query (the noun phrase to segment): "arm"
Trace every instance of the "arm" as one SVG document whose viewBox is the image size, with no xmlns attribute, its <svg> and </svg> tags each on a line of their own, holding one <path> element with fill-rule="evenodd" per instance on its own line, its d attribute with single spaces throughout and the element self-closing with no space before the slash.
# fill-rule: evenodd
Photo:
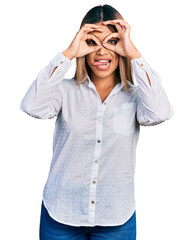
<svg viewBox="0 0 194 240">
<path fill-rule="evenodd" d="M 63 55 L 71 60 L 74 58 L 69 54 L 70 53 L 66 50 L 62 52 Z M 51 73 L 50 78 L 56 69 L 57 67 L 57 66 L 56 66 Z M 63 58 L 63 57 L 62 56 L 62 58 Z"/>
<path fill-rule="evenodd" d="M 71 60 L 61 53 L 60 52 L 51 60 L 50 64 L 41 70 L 40 70 L 36 79 L 31 85 L 25 95 L 20 104 L 20 109 L 33 117 L 41 119 L 50 119 L 57 115 L 61 108 L 62 98 L 61 85 L 65 74 L 73 63 Z"/>
<path fill-rule="evenodd" d="M 160 76 L 156 72 L 156 71 L 152 69 L 142 56 L 140 58 L 132 59 L 131 61 L 133 68 L 133 70 L 138 86 L 136 91 L 138 96 L 137 103 L 137 119 L 140 125 L 147 126 L 155 125 L 163 122 L 169 119 L 173 116 L 174 111 L 173 107 L 169 101 L 165 91 L 162 86 Z"/>
</svg>

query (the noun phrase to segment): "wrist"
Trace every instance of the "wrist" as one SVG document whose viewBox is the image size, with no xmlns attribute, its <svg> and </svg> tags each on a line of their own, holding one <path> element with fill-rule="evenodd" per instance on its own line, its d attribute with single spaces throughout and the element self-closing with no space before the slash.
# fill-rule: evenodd
<svg viewBox="0 0 194 240">
<path fill-rule="evenodd" d="M 74 58 L 67 49 L 62 52 L 63 55 L 71 60 Z"/>
<path fill-rule="evenodd" d="M 131 60 L 138 58 L 140 58 L 142 56 L 140 52 L 138 51 L 135 52 L 131 54 L 128 54 L 127 57 L 128 58 Z"/>
</svg>

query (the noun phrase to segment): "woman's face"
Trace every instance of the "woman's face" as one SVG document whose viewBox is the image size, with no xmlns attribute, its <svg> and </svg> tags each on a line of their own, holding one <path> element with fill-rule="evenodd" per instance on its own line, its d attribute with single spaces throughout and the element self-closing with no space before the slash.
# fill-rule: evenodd
<svg viewBox="0 0 194 240">
<path fill-rule="evenodd" d="M 114 76 L 114 73 L 118 65 L 119 55 L 113 51 L 109 50 L 102 45 L 102 46 L 99 50 L 92 53 L 86 55 L 86 61 L 89 66 L 91 70 L 91 75 L 93 74 L 100 78 L 105 78 L 113 74 Z M 90 34 L 95 35 L 99 40 L 102 43 L 106 36 L 112 33 L 112 31 L 106 26 L 101 23 L 95 23 L 96 25 L 100 25 L 103 30 L 104 28 L 104 32 L 93 31 L 88 34 Z M 108 40 L 109 45 L 110 44 L 114 44 L 115 45 L 117 41 L 115 38 L 113 38 Z M 88 41 L 88 46 L 93 46 L 97 44 L 92 40 Z M 99 62 L 99 60 L 103 60 L 103 59 L 107 61 L 105 62 Z"/>
</svg>

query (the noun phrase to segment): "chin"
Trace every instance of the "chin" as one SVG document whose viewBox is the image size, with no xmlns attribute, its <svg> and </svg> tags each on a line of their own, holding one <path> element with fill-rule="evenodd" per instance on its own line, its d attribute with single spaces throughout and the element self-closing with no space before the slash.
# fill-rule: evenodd
<svg viewBox="0 0 194 240">
<path fill-rule="evenodd" d="M 93 71 L 93 75 L 94 74 L 100 78 L 105 78 L 111 75 L 112 74 L 114 73 L 111 71 L 107 72 L 109 71 L 100 71 L 96 72 L 98 71 Z"/>
</svg>

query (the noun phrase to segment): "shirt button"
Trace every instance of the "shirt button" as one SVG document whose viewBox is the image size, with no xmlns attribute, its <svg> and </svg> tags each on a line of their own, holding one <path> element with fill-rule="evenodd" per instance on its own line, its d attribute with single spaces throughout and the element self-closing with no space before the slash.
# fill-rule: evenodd
<svg viewBox="0 0 194 240">
<path fill-rule="evenodd" d="M 143 64 L 140 65 L 143 66 Z"/>
<path fill-rule="evenodd" d="M 94 179 L 93 183 L 95 184 L 96 182 Z"/>
<path fill-rule="evenodd" d="M 104 102 L 104 105 L 108 104 L 106 103 L 108 102 Z"/>
<path fill-rule="evenodd" d="M 102 141 L 98 140 L 96 141 L 99 143 Z"/>
<path fill-rule="evenodd" d="M 62 64 L 64 62 L 62 61 L 59 63 Z"/>
<path fill-rule="evenodd" d="M 94 202 L 96 201 L 91 201 L 92 204 L 96 203 Z"/>
<path fill-rule="evenodd" d="M 98 160 L 95 160 L 95 163 L 98 163 Z"/>
</svg>

